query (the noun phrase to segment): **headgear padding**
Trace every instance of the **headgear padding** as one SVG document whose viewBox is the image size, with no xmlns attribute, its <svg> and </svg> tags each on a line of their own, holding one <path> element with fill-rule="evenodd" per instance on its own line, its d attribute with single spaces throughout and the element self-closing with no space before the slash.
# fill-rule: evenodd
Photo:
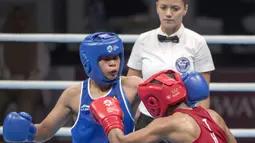
<svg viewBox="0 0 255 143">
<path fill-rule="evenodd" d="M 122 73 L 122 71 L 124 64 L 124 49 L 122 41 L 115 33 L 103 32 L 99 32 L 87 36 L 82 42 L 80 45 L 80 59 L 87 75 L 98 84 L 113 84 L 117 82 Z M 106 78 L 105 77 L 102 72 L 99 66 L 99 58 L 103 56 L 116 56 L 119 55 L 120 57 L 120 67 L 118 75 L 114 80 L 110 80 Z"/>
<path fill-rule="evenodd" d="M 187 100 L 186 89 L 183 82 L 181 77 L 180 74 L 171 70 L 164 70 L 154 75 L 138 86 L 138 93 L 142 102 L 143 102 L 145 106 L 151 115 L 156 118 L 158 117 L 162 117 L 166 116 L 166 113 L 169 106 L 173 106 L 181 102 L 181 101 L 185 101 Z"/>
</svg>

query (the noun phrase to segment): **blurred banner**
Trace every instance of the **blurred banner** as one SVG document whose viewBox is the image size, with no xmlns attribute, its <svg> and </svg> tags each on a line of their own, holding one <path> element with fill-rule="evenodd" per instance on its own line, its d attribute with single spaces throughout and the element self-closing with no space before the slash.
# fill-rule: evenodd
<svg viewBox="0 0 255 143">
<path fill-rule="evenodd" d="M 255 123 L 254 125 L 255 117 L 255 93 L 241 93 L 237 92 L 233 93 L 228 92 L 226 93 L 214 93 L 214 91 L 211 95 L 211 108 L 218 112 L 225 120 L 226 124 L 231 128 L 255 128 Z"/>
<path fill-rule="evenodd" d="M 221 115 L 224 119 L 229 128 L 255 128 L 255 92 L 211 92 L 211 108 L 213 109 Z M 224 69 L 220 68 L 216 69 L 212 74 L 212 78 L 211 82 L 231 82 L 229 83 L 238 82 L 255 82 L 255 75 L 254 77 L 255 69 L 253 68 L 242 68 L 238 67 L 240 68 L 227 68 L 229 69 L 224 68 Z M 255 138 L 247 138 L 243 139 L 237 139 L 239 143 L 253 143 L 255 142 Z"/>
</svg>

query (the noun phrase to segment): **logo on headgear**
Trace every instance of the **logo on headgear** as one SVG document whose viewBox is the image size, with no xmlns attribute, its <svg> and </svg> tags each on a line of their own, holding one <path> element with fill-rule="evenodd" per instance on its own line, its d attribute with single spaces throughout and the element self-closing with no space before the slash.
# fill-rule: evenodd
<svg viewBox="0 0 255 143">
<path fill-rule="evenodd" d="M 110 44 L 107 48 L 107 50 L 110 54 L 112 51 L 115 51 L 120 48 L 116 45 L 112 46 Z"/>
<path fill-rule="evenodd" d="M 110 53 L 113 51 L 113 47 L 110 45 L 107 47 L 107 51 Z"/>
<path fill-rule="evenodd" d="M 114 51 L 120 48 L 116 45 L 114 45 L 113 48 Z"/>
<path fill-rule="evenodd" d="M 178 95 L 179 91 L 179 90 L 180 89 L 176 88 L 172 90 L 171 93 L 173 97 Z"/>
<path fill-rule="evenodd" d="M 185 73 L 189 70 L 190 66 L 190 60 L 189 62 L 188 58 L 184 57 L 182 57 L 176 60 L 176 69 L 181 73 Z"/>
</svg>

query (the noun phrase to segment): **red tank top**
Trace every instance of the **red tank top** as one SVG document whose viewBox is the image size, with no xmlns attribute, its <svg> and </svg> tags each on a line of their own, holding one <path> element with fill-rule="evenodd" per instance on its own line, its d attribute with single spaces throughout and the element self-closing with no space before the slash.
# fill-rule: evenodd
<svg viewBox="0 0 255 143">
<path fill-rule="evenodd" d="M 193 118 L 198 124 L 200 128 L 200 136 L 192 143 L 227 143 L 227 140 L 225 132 L 217 125 L 206 110 L 200 107 L 197 107 L 192 110 L 182 109 L 176 109 L 175 112 L 180 112 L 186 114 L 187 114 Z"/>
</svg>

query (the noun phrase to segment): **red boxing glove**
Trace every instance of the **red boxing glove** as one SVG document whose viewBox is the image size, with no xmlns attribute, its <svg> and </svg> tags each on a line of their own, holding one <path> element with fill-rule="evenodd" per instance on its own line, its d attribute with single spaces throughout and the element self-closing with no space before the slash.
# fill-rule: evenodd
<svg viewBox="0 0 255 143">
<path fill-rule="evenodd" d="M 122 130 L 122 131 L 124 130 L 124 126 L 122 122 L 123 118 L 122 108 L 121 110 L 120 105 L 120 104 L 118 100 L 114 98 L 110 97 L 104 97 L 93 101 L 90 105 L 90 112 L 95 120 L 102 125 L 107 136 L 111 129 L 118 128 Z"/>
</svg>

